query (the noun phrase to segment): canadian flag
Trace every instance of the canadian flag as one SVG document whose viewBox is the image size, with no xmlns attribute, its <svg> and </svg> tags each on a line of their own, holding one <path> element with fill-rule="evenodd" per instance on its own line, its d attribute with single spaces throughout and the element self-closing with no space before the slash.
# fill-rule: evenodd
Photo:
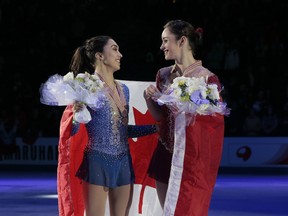
<svg viewBox="0 0 288 216">
<path fill-rule="evenodd" d="M 136 178 L 134 188 L 134 192 L 132 206 L 129 215 L 138 216 L 136 215 L 143 216 L 162 215 L 162 210 L 160 206 L 155 188 L 155 181 L 147 176 L 147 171 L 150 160 L 153 152 L 157 144 L 158 134 L 153 134 L 146 136 L 137 138 L 129 139 L 130 149 L 132 157 L 134 170 Z M 147 108 L 143 93 L 148 86 L 152 84 L 155 85 L 155 82 L 132 81 L 118 80 L 127 85 L 129 89 L 130 95 L 129 124 L 143 125 L 148 124 L 152 124 L 156 123 Z"/>
</svg>

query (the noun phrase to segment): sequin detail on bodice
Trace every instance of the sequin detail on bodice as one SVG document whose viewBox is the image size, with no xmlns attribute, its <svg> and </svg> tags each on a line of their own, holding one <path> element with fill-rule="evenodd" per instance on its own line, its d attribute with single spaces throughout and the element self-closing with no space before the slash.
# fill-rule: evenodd
<svg viewBox="0 0 288 216">
<path fill-rule="evenodd" d="M 121 157 L 126 154 L 129 150 L 127 129 L 128 125 L 127 126 L 128 111 L 124 117 L 116 110 L 115 111 L 115 106 L 112 106 L 113 101 L 110 100 L 108 96 L 103 99 L 103 106 L 99 109 L 95 110 L 89 109 L 92 117 L 92 120 L 86 124 L 87 131 L 89 139 L 86 149 L 85 148 L 86 153 L 92 153 L 95 151 L 104 155 L 112 155 L 116 160 L 118 156 Z M 129 91 L 127 86 L 121 84 L 121 89 L 124 93 L 126 101 L 130 100 L 129 99 Z M 126 109 L 128 110 L 128 105 L 126 105 Z"/>
</svg>

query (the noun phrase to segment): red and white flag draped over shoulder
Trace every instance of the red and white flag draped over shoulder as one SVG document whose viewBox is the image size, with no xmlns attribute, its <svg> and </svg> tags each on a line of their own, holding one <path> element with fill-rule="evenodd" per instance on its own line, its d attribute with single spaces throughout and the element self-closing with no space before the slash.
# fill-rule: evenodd
<svg viewBox="0 0 288 216">
<path fill-rule="evenodd" d="M 207 216 L 209 209 L 212 193 L 215 185 L 219 167 L 221 161 L 224 137 L 224 115 L 230 114 L 230 109 L 226 107 L 226 103 L 218 102 L 217 105 L 211 104 L 207 105 L 205 101 L 206 97 L 202 95 L 197 102 L 204 102 L 196 106 L 197 113 L 188 106 L 183 105 L 191 102 L 177 102 L 178 110 L 175 114 L 174 146 L 173 151 L 171 168 L 167 194 L 165 200 L 163 216 Z M 218 89 L 220 89 L 220 84 L 216 76 L 209 76 L 207 83 L 217 83 Z M 200 78 L 194 78 L 192 91 L 197 85 L 202 83 Z M 189 100 L 196 100 L 199 92 L 195 91 L 197 97 L 192 93 Z M 177 85 L 179 87 L 185 77 L 179 77 L 180 82 L 177 84 L 178 80 L 174 79 Z M 207 107 L 207 113 L 203 112 Z M 189 86 L 189 82 L 184 86 Z M 192 104 L 193 106 L 198 103 Z"/>
<path fill-rule="evenodd" d="M 58 200 L 59 216 L 84 216 L 84 206 L 81 183 L 79 179 L 74 176 L 82 160 L 84 149 L 88 139 L 87 132 L 84 124 L 80 124 L 80 129 L 78 133 L 71 137 L 70 135 L 73 115 L 71 106 L 67 106 L 63 113 L 60 125 L 60 134 L 58 150 L 59 150 L 57 174 L 57 182 Z M 146 174 L 151 157 L 157 143 L 158 135 L 156 134 L 146 136 L 137 138 L 138 139 L 129 139 L 129 142 L 133 165 L 136 178 L 135 181 L 134 192 L 132 204 L 129 216 L 135 216 L 139 215 L 143 216 L 154 215 L 161 215 L 161 208 L 159 204 L 155 188 L 155 181 L 150 178 Z M 128 86 L 130 91 L 130 101 L 129 124 L 135 124 L 139 125 L 146 124 L 151 124 L 155 123 L 151 115 L 147 111 L 146 103 L 143 97 L 143 92 L 152 82 L 124 81 L 119 80 Z M 106 215 L 109 216 L 109 208 L 107 204 L 106 211 Z"/>
<path fill-rule="evenodd" d="M 175 119 L 175 139 L 169 183 L 164 208 L 163 216 L 204 216 L 208 215 L 211 196 L 216 180 L 219 165 L 220 165 L 224 135 L 224 119 L 223 115 L 217 114 L 214 116 L 197 115 L 193 122 L 187 127 L 182 123 L 187 121 L 185 113 L 179 113 Z"/>
<path fill-rule="evenodd" d="M 84 147 L 87 142 L 88 138 L 86 129 L 83 124 L 80 125 L 80 129 L 76 136 L 70 136 L 72 125 L 72 121 L 73 117 L 72 106 L 67 106 L 63 113 L 60 124 L 60 133 L 58 149 L 58 156 L 57 179 L 58 205 L 59 212 L 59 216 L 84 216 L 84 205 L 83 201 L 82 190 L 80 182 L 75 176 L 77 169 L 80 165 L 82 159 Z"/>
<path fill-rule="evenodd" d="M 156 134 L 129 140 L 136 180 L 132 204 L 129 216 L 199 216 L 206 215 L 209 208 L 211 195 L 216 179 L 222 151 L 224 127 L 224 118 L 222 115 L 208 116 L 203 116 L 197 115 L 195 122 L 187 127 L 182 123 L 187 121 L 185 114 L 181 113 L 175 118 L 175 143 L 169 184 L 164 209 L 162 213 L 155 188 L 155 182 L 147 176 L 146 172 L 153 152 L 156 146 L 158 138 Z M 83 150 L 87 141 L 87 133 L 84 125 L 82 123 L 78 134 L 70 137 L 71 125 L 73 116 L 71 108 L 68 106 L 64 112 L 61 120 L 59 146 L 58 173 L 58 192 L 59 216 L 84 216 L 84 206 L 82 198 L 82 193 L 80 181 L 74 176 L 82 160 Z M 153 82 L 122 81 L 130 88 L 130 103 L 129 124 L 147 124 L 154 123 L 154 121 L 148 112 L 143 96 L 143 91 Z M 110 215 L 108 206 L 106 209 L 106 216 Z"/>
</svg>

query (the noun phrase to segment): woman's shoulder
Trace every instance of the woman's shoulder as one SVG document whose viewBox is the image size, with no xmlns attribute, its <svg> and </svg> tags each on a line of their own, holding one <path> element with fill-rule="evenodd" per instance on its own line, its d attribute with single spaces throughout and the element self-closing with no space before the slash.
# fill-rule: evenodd
<svg viewBox="0 0 288 216">
<path fill-rule="evenodd" d="M 199 66 L 194 69 L 194 70 L 190 72 L 193 77 L 207 77 L 207 82 L 211 84 L 212 83 L 213 83 L 217 84 L 219 89 L 221 89 L 221 84 L 219 79 L 217 75 L 209 70 L 209 69 L 203 66 Z M 189 76 L 189 72 L 187 75 Z"/>
<path fill-rule="evenodd" d="M 162 74 L 161 75 L 169 73 L 173 70 L 174 66 L 175 65 L 173 65 L 169 66 L 163 67 L 158 70 L 158 74 Z"/>
<path fill-rule="evenodd" d="M 218 87 L 219 92 L 222 88 L 222 85 L 218 77 L 215 73 L 212 72 L 207 69 L 206 69 L 208 72 L 208 76 L 207 83 L 212 84 L 216 84 Z"/>
<path fill-rule="evenodd" d="M 193 76 L 198 77 L 203 77 L 201 76 L 208 77 L 214 77 L 218 78 L 216 74 L 215 73 L 211 71 L 207 68 L 203 66 L 199 66 L 197 67 L 192 71 L 190 72 L 192 76 L 193 73 Z M 188 74 L 190 73 L 186 74 L 189 76 Z"/>
<path fill-rule="evenodd" d="M 163 67 L 158 70 L 157 75 L 158 79 L 162 79 L 166 80 L 170 75 L 172 70 L 174 69 L 174 65 L 169 66 Z"/>
<path fill-rule="evenodd" d="M 117 82 L 120 87 L 121 87 L 125 94 L 127 91 L 129 94 L 129 87 L 124 83 L 118 80 L 115 82 Z"/>
<path fill-rule="evenodd" d="M 119 80 L 115 81 L 123 88 L 127 88 L 128 90 L 128 86 L 123 82 Z"/>
</svg>

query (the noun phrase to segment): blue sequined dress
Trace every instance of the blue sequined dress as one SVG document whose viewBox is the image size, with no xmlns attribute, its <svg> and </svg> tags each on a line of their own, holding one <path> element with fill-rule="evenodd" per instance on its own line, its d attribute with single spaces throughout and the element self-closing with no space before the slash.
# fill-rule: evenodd
<svg viewBox="0 0 288 216">
<path fill-rule="evenodd" d="M 117 81 L 118 91 L 122 93 L 126 101 L 125 105 L 126 111 L 121 113 L 114 102 L 112 97 L 107 93 L 106 96 L 103 100 L 103 106 L 97 110 L 93 110 L 88 107 L 89 110 L 92 117 L 92 120 L 86 124 L 86 127 L 88 135 L 88 142 L 84 152 L 83 160 L 76 174 L 78 178 L 91 184 L 99 185 L 112 188 L 133 183 L 135 178 L 134 175 L 128 140 L 129 137 L 138 137 L 148 135 L 156 132 L 156 128 L 155 125 L 128 125 L 129 101 L 129 90 L 126 85 Z M 79 127 L 79 123 L 73 124 L 72 134 L 76 134 Z"/>
</svg>

